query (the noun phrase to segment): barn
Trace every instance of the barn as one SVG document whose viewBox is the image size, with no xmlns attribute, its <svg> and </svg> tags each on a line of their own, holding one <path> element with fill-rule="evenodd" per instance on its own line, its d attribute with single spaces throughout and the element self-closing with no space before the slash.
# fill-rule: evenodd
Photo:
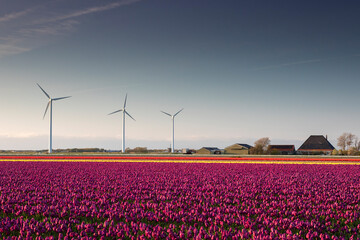
<svg viewBox="0 0 360 240">
<path fill-rule="evenodd" d="M 246 155 L 250 154 L 249 153 L 250 148 L 252 148 L 253 147 L 247 144 L 236 143 L 232 145 L 225 148 L 225 153 L 228 154 Z"/>
<path fill-rule="evenodd" d="M 295 146 L 293 145 L 270 145 L 269 144 L 268 149 L 271 154 L 282 155 L 291 155 L 295 154 Z"/>
<path fill-rule="evenodd" d="M 325 137 L 322 135 L 311 135 L 300 147 L 297 151 L 299 155 L 300 154 L 306 154 L 304 155 L 313 154 L 327 154 L 327 155 L 331 154 L 334 149 L 335 149 L 332 144 L 328 141 L 327 137 Z"/>
<path fill-rule="evenodd" d="M 216 147 L 204 147 L 196 151 L 197 154 L 222 154 L 224 151 Z"/>
</svg>

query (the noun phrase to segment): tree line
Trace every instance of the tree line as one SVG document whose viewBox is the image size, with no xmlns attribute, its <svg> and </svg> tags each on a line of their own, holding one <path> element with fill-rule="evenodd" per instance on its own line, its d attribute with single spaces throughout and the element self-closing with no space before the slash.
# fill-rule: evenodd
<svg viewBox="0 0 360 240">
<path fill-rule="evenodd" d="M 332 155 L 360 155 L 360 138 L 355 135 L 351 133 L 343 133 L 342 135 L 337 138 L 337 145 L 339 148 L 338 150 L 334 149 L 332 153 Z M 254 147 L 250 149 L 250 154 L 259 154 L 257 155 L 266 154 L 271 154 L 269 147 L 271 140 L 267 137 L 263 137 L 254 142 Z"/>
<path fill-rule="evenodd" d="M 343 133 L 342 135 L 337 138 L 337 146 L 341 147 L 340 148 L 339 150 L 335 150 L 333 151 L 333 155 L 360 155 L 360 139 L 355 135 L 351 133 Z"/>
</svg>

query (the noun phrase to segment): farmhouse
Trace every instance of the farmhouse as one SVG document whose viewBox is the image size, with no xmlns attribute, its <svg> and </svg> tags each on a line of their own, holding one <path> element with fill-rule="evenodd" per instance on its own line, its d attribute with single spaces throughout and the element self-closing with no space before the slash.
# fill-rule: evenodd
<svg viewBox="0 0 360 240">
<path fill-rule="evenodd" d="M 216 147 L 204 147 L 198 150 L 197 151 L 196 153 L 199 154 L 222 154 L 224 151 Z"/>
<path fill-rule="evenodd" d="M 329 141 L 322 135 L 311 135 L 300 147 L 297 152 L 300 154 L 331 154 L 334 149 L 335 149 Z"/>
<path fill-rule="evenodd" d="M 295 146 L 293 145 L 269 145 L 268 148 L 269 152 L 272 154 L 286 155 L 290 155 L 295 154 Z"/>
<path fill-rule="evenodd" d="M 252 148 L 253 147 L 247 144 L 243 144 L 237 143 L 235 144 L 234 144 L 225 148 L 225 153 L 228 154 L 233 154 L 244 155 L 248 155 L 249 153 L 250 148 Z"/>
</svg>

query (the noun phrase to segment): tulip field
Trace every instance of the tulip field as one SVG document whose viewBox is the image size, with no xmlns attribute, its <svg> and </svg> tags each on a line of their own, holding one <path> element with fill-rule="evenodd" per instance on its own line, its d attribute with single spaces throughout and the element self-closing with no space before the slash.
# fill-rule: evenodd
<svg viewBox="0 0 360 240">
<path fill-rule="evenodd" d="M 292 164 L 210 163 L 154 162 L 102 162 L 10 161 L 0 161 L 0 239 L 7 239 L 360 239 L 360 165 Z"/>
</svg>

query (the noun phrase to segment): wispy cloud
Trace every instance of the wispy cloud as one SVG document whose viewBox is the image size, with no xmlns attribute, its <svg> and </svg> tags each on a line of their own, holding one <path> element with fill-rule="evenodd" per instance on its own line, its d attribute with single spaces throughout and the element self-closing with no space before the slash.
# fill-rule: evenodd
<svg viewBox="0 0 360 240">
<path fill-rule="evenodd" d="M 333 57 L 323 58 L 310 59 L 299 61 L 284 63 L 280 64 L 272 65 L 261 67 L 250 69 L 253 71 L 261 70 L 276 69 L 281 68 L 298 65 L 303 65 L 315 63 L 319 63 L 321 62 L 338 60 L 356 57 L 360 57 L 360 54 L 353 54 L 349 55 L 346 55 Z"/>
<path fill-rule="evenodd" d="M 0 16 L 0 58 L 6 56 L 22 53 L 33 49 L 45 44 L 53 38 L 57 36 L 66 35 L 75 31 L 76 31 L 78 25 L 81 24 L 80 17 L 101 12 L 106 11 L 124 6 L 133 4 L 142 0 L 123 0 L 104 5 L 91 7 L 85 7 L 81 9 L 74 9 L 71 11 L 60 11 L 57 9 L 64 9 L 57 4 L 66 4 L 66 1 L 55 1 L 53 5 L 46 3 L 43 5 L 30 8 L 21 11 L 9 13 L 2 16 Z"/>
<path fill-rule="evenodd" d="M 23 36 L 28 37 L 39 35 L 43 35 L 42 36 L 46 35 L 51 36 L 60 35 L 74 31 L 76 25 L 80 24 L 80 22 L 75 20 L 65 20 L 67 21 L 62 21 L 54 24 L 50 24 L 40 25 L 32 27 L 21 29 L 17 32 Z"/>
<path fill-rule="evenodd" d="M 15 12 L 8 14 L 6 14 L 2 17 L 0 17 L 0 23 L 2 23 L 10 21 L 21 17 L 26 15 L 31 12 L 35 10 L 35 8 L 30 8 L 22 11 L 16 12 Z"/>
<path fill-rule="evenodd" d="M 300 65 L 313 63 L 317 63 L 327 59 L 308 59 L 310 60 L 305 60 L 301 61 L 293 62 L 286 63 L 274 65 L 267 66 L 251 69 L 254 71 L 259 70 L 263 70 L 274 69 L 286 67 L 296 65 Z"/>
<path fill-rule="evenodd" d="M 17 54 L 29 51 L 32 49 L 30 48 L 18 47 L 13 45 L 1 44 L 0 45 L 0 58 L 1 56 L 12 55 Z"/>
<path fill-rule="evenodd" d="M 68 14 L 57 16 L 57 17 L 44 20 L 45 22 L 48 21 L 48 22 L 53 21 L 57 21 L 75 18 L 90 14 L 104 11 L 109 10 L 123 6 L 128 5 L 141 1 L 142 0 L 124 0 L 124 1 L 112 3 L 102 6 L 92 7 L 77 11 Z"/>
</svg>

